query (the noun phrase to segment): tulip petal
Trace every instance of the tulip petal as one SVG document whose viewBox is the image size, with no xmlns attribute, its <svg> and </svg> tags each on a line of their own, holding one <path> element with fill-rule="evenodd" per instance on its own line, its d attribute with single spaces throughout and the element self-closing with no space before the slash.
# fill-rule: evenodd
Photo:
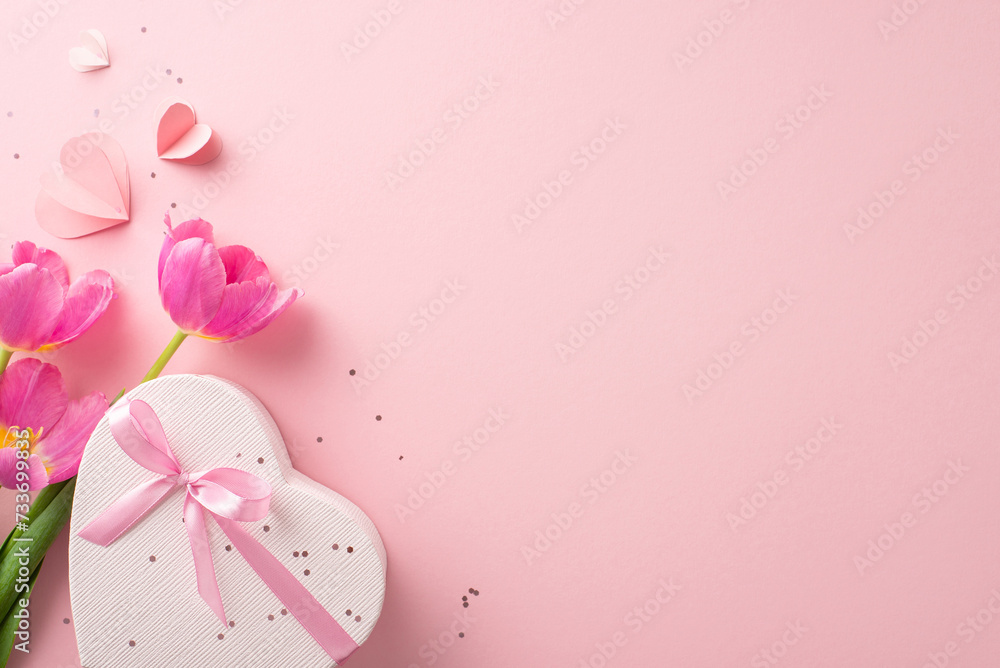
<svg viewBox="0 0 1000 668">
<path fill-rule="evenodd" d="M 180 329 L 193 334 L 211 322 L 219 310 L 225 285 L 225 268 L 216 248 L 201 237 L 182 240 L 174 246 L 166 260 L 162 274 L 160 291 L 163 306 Z"/>
<path fill-rule="evenodd" d="M 0 451 L 0 486 L 10 489 L 16 489 L 18 484 L 17 477 L 17 447 L 2 447 Z M 27 472 L 29 477 L 28 481 L 30 490 L 36 490 L 45 487 L 49 482 L 49 478 L 41 458 L 33 454 L 27 458 L 28 467 Z"/>
<path fill-rule="evenodd" d="M 213 228 L 211 224 L 199 218 L 185 221 L 173 229 L 169 213 L 166 213 L 164 221 L 168 229 L 160 254 L 158 264 L 158 282 L 162 290 L 162 277 L 167 258 L 175 245 L 181 241 L 191 238 L 200 238 L 210 244 L 214 244 Z"/>
<path fill-rule="evenodd" d="M 68 392 L 64 381 L 57 367 L 32 358 L 22 358 L 8 366 L 6 370 L 0 377 L 0 424 L 15 427 L 31 429 L 37 437 L 54 427 L 66 411 L 68 403 Z"/>
<path fill-rule="evenodd" d="M 48 472 L 49 483 L 57 483 L 76 475 L 84 448 L 96 426 L 108 408 L 108 401 L 103 393 L 95 392 L 80 399 L 70 401 L 64 415 L 50 432 L 44 435 L 33 451 L 40 456 Z"/>
<path fill-rule="evenodd" d="M 198 335 L 226 342 L 236 341 L 247 337 L 263 329 L 304 293 L 300 289 L 295 288 L 279 292 L 276 285 L 264 279 L 258 279 L 253 283 L 234 284 L 226 286 L 223 301 L 223 307 L 217 317 Z"/>
<path fill-rule="evenodd" d="M 228 340 L 237 334 L 245 323 L 255 320 L 256 314 L 262 310 L 267 311 L 276 299 L 277 293 L 277 286 L 266 278 L 258 278 L 257 280 L 231 284 L 225 287 L 219 311 L 210 323 L 199 332 L 201 336 L 214 339 Z"/>
<path fill-rule="evenodd" d="M 70 287 L 57 325 L 47 345 L 43 349 L 54 349 L 72 341 L 88 330 L 106 310 L 114 294 L 113 278 L 104 270 L 95 270 L 76 279 Z"/>
<path fill-rule="evenodd" d="M 22 241 L 14 244 L 12 255 L 12 260 L 15 266 L 30 263 L 49 270 L 56 279 L 65 290 L 69 288 L 70 283 L 68 271 L 61 257 L 53 251 L 43 248 L 36 247 L 32 242 Z"/>
<path fill-rule="evenodd" d="M 230 339 L 232 341 L 238 340 L 251 335 L 261 330 L 267 326 L 298 299 L 304 295 L 304 291 L 298 288 L 291 288 L 278 292 L 275 300 L 267 311 L 258 313 L 255 321 L 251 323 L 245 323 L 243 330 L 240 334 Z"/>
<path fill-rule="evenodd" d="M 226 269 L 227 284 L 239 283 L 249 281 L 254 281 L 259 278 L 269 278 L 269 272 L 267 267 L 260 257 L 247 247 L 239 245 L 229 245 L 218 249 Z"/>
<path fill-rule="evenodd" d="M 0 344 L 10 350 L 35 351 L 47 342 L 57 323 L 64 299 L 64 289 L 50 271 L 33 264 L 23 264 L 0 276 Z"/>
</svg>

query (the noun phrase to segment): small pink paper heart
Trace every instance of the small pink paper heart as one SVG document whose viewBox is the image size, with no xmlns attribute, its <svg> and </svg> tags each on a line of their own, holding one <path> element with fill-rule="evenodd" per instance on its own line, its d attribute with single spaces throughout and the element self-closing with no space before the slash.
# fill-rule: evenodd
<svg viewBox="0 0 1000 668">
<path fill-rule="evenodd" d="M 196 123 L 196 117 L 194 109 L 190 104 L 180 98 L 172 97 L 163 101 L 156 110 L 157 122 L 157 154 L 160 158 L 190 165 L 201 165 L 213 160 L 222 152 L 222 141 L 218 134 L 208 125 Z"/>
<path fill-rule="evenodd" d="M 44 230 L 59 238 L 77 238 L 129 221 L 130 196 L 126 156 L 121 146 L 109 136 L 98 132 L 92 132 L 69 140 L 62 148 L 59 163 L 40 177 L 42 188 L 37 198 L 35 207 L 36 217 Z"/>
<path fill-rule="evenodd" d="M 109 54 L 106 40 L 102 33 L 95 29 L 89 29 L 81 32 L 79 36 L 81 46 L 70 49 L 69 54 L 69 60 L 72 67 L 79 72 L 88 72 L 108 67 L 110 63 Z"/>
</svg>

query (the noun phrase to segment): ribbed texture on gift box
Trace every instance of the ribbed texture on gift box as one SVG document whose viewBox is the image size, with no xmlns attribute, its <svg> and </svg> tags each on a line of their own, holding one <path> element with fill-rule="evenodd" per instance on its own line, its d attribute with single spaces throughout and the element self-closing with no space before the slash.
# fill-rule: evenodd
<svg viewBox="0 0 1000 668">
<path fill-rule="evenodd" d="M 106 418 L 99 424 L 87 446 L 80 469 L 71 528 L 70 549 L 71 598 L 82 664 L 86 668 L 151 668 L 184 666 L 193 668 L 256 667 L 328 668 L 336 665 L 273 594 L 246 563 L 212 519 L 207 520 L 214 563 L 227 618 L 236 624 L 225 628 L 198 595 L 193 561 L 183 518 L 183 491 L 176 489 L 132 529 L 107 548 L 79 539 L 77 531 L 124 493 L 156 475 L 133 462 L 112 439 Z M 235 384 L 208 376 L 167 376 L 136 388 L 126 397 L 145 400 L 157 412 L 169 442 L 182 466 L 189 472 L 220 467 L 240 468 L 266 479 L 274 489 L 269 514 L 264 520 L 242 525 L 297 577 L 360 645 L 369 636 L 380 614 L 385 588 L 386 554 L 374 525 L 354 504 L 291 468 L 291 462 L 277 427 L 258 399 Z"/>
</svg>

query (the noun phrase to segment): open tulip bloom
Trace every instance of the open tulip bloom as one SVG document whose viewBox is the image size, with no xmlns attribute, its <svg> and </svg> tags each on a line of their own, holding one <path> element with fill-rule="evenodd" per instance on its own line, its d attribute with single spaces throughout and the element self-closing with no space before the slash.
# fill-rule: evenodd
<svg viewBox="0 0 1000 668">
<path fill-rule="evenodd" d="M 262 259 L 249 248 L 238 245 L 215 247 L 212 224 L 200 219 L 192 219 L 173 227 L 168 213 L 165 220 L 168 231 L 159 255 L 158 270 L 159 288 L 162 304 L 179 330 L 144 380 L 157 376 L 186 337 L 192 335 L 213 341 L 226 343 L 240 340 L 262 330 L 304 293 L 298 288 L 279 290 Z"/>
<path fill-rule="evenodd" d="M 57 367 L 26 357 L 10 364 L 0 378 L 0 427 L 2 434 L 0 453 L 0 486 L 15 490 L 26 482 L 29 490 L 34 490 L 66 480 L 76 475 L 85 445 L 94 429 L 109 406 L 104 393 L 94 392 L 80 399 L 70 401 L 65 383 Z"/>
<path fill-rule="evenodd" d="M 267 266 L 252 250 L 244 246 L 234 245 L 215 248 L 212 225 L 201 219 L 189 220 L 173 228 L 168 214 L 165 220 L 168 230 L 159 258 L 159 288 L 163 306 L 183 333 L 221 342 L 232 342 L 249 336 L 264 328 L 304 293 L 297 288 L 280 291 L 271 279 Z"/>
<path fill-rule="evenodd" d="M 0 354 L 5 362 L 14 351 L 31 352 L 55 349 L 74 340 L 91 327 L 104 312 L 113 296 L 113 280 L 106 271 L 96 270 L 79 277 L 71 283 L 65 264 L 58 254 L 28 242 L 14 243 L 11 263 L 0 263 Z"/>
</svg>

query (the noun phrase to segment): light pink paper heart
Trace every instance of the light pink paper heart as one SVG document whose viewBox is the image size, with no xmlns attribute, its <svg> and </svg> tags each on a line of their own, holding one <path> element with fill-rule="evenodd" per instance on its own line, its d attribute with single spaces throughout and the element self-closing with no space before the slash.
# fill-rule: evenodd
<svg viewBox="0 0 1000 668">
<path fill-rule="evenodd" d="M 222 152 L 222 141 L 218 134 L 208 125 L 197 123 L 194 108 L 181 98 L 172 97 L 163 101 L 156 110 L 157 121 L 157 154 L 160 158 L 190 165 L 201 165 L 213 160 Z"/>
<path fill-rule="evenodd" d="M 70 49 L 69 54 L 70 65 L 79 72 L 88 72 L 108 67 L 110 63 L 109 53 L 106 40 L 103 34 L 94 28 L 80 32 L 79 38 L 81 45 Z"/>
<path fill-rule="evenodd" d="M 43 229 L 58 238 L 77 238 L 129 221 L 130 202 L 129 185 L 126 156 L 121 146 L 109 136 L 97 131 L 69 139 L 62 148 L 59 163 L 40 177 L 42 188 L 36 200 L 35 210 L 37 220 Z"/>
</svg>

